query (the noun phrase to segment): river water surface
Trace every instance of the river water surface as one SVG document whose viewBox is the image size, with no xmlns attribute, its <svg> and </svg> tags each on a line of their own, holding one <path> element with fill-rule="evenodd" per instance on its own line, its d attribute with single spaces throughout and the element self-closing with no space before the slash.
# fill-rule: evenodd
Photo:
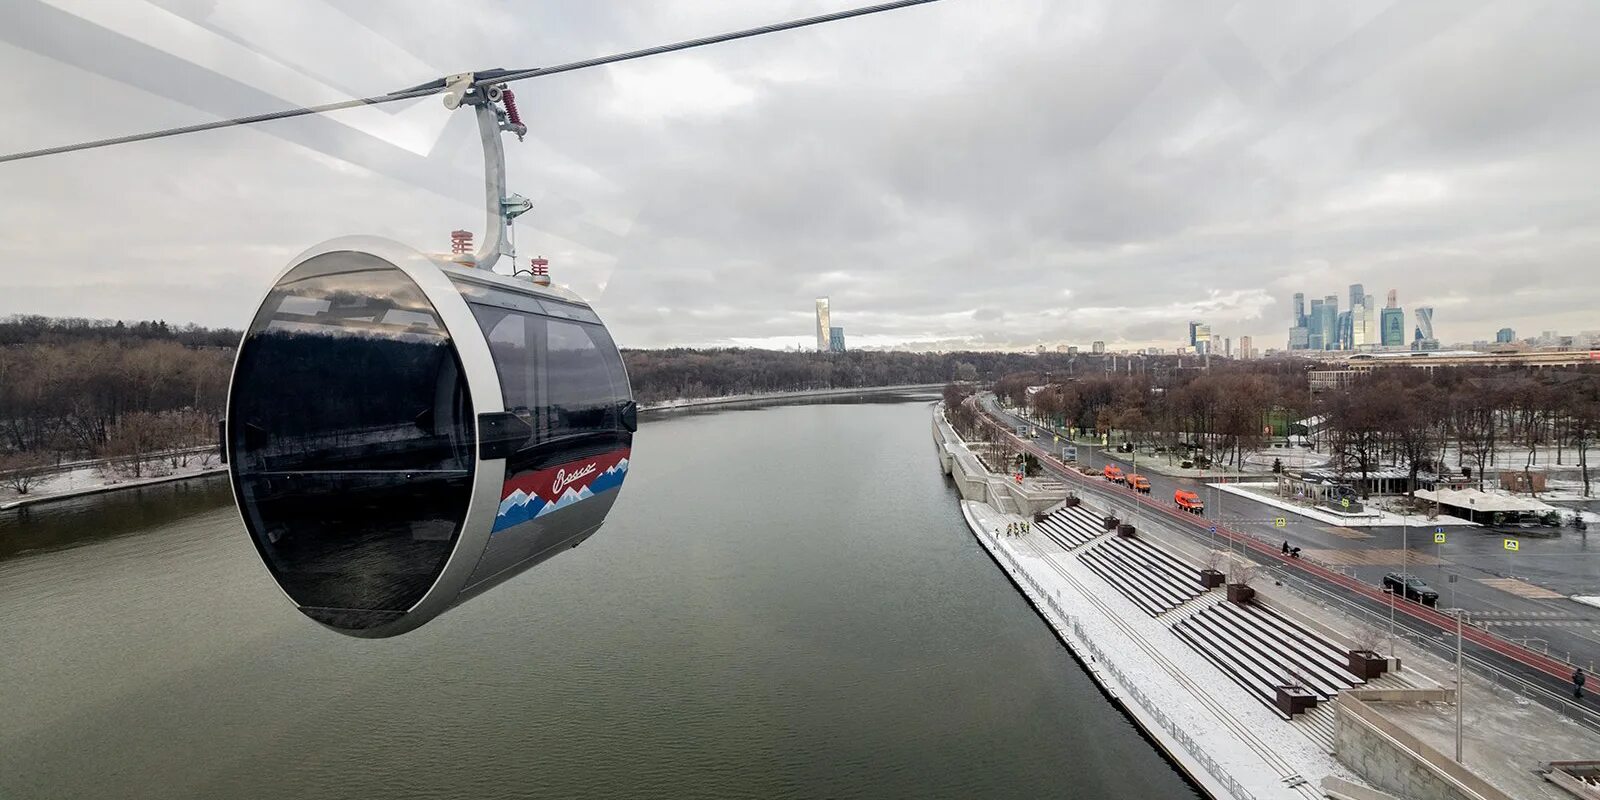
<svg viewBox="0 0 1600 800">
<path fill-rule="evenodd" d="M 640 427 L 627 484 L 604 529 L 583 545 L 398 639 L 366 642 L 324 631 L 295 611 L 270 581 L 238 522 L 225 481 L 214 479 L 62 502 L 0 515 L 0 798 L 183 798 L 970 797 L 1177 798 L 1196 794 L 1100 693 L 970 536 L 932 451 L 928 403 L 898 400 L 741 409 L 659 418 Z"/>
</svg>

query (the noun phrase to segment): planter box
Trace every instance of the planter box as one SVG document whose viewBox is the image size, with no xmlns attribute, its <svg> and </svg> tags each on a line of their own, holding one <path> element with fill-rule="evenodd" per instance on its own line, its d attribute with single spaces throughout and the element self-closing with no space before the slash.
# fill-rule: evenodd
<svg viewBox="0 0 1600 800">
<path fill-rule="evenodd" d="M 1210 569 L 1204 569 L 1200 571 L 1200 583 L 1207 590 L 1221 586 L 1225 583 L 1225 577 L 1224 573 L 1218 570 Z"/>
<path fill-rule="evenodd" d="M 1135 528 L 1132 524 L 1124 523 L 1120 523 L 1117 527 L 1117 536 L 1127 538 L 1135 538 L 1136 535 Z"/>
<path fill-rule="evenodd" d="M 1230 583 L 1226 585 L 1227 593 L 1227 601 L 1243 605 L 1252 601 L 1255 595 L 1255 590 L 1251 587 L 1245 584 Z"/>
<path fill-rule="evenodd" d="M 1103 529 L 1108 531 L 1116 528 L 1121 520 L 1113 516 L 1105 516 L 1102 521 Z"/>
<path fill-rule="evenodd" d="M 1077 497 L 1066 497 L 1063 502 L 1063 508 L 1069 508 L 1078 507 L 1081 503 L 1081 499 Z"/>
<path fill-rule="evenodd" d="M 1348 667 L 1351 672 L 1364 680 L 1373 680 L 1387 672 L 1389 659 L 1381 656 L 1374 652 L 1365 650 L 1351 650 L 1348 654 Z"/>
<path fill-rule="evenodd" d="M 1317 705 L 1318 699 L 1316 695 L 1300 687 L 1275 687 L 1275 704 L 1280 711 L 1291 716 L 1309 710 Z"/>
</svg>

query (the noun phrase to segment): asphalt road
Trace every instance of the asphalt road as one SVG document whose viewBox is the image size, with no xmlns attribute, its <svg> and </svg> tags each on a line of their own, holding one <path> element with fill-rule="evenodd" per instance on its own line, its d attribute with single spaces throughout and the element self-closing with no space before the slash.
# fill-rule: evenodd
<svg viewBox="0 0 1600 800">
<path fill-rule="evenodd" d="M 1406 568 L 1433 586 L 1440 594 L 1439 608 L 1458 607 L 1466 610 L 1470 621 L 1502 637 L 1585 667 L 1600 666 L 1600 610 L 1566 599 L 1569 594 L 1600 594 L 1600 529 L 1591 543 L 1586 534 L 1565 528 L 1554 538 L 1519 537 L 1520 550 L 1512 555 L 1502 548 L 1502 535 L 1467 526 L 1421 525 L 1406 532 L 1399 527 L 1341 528 L 1204 485 L 1200 480 L 1142 471 L 1152 484 L 1151 498 L 1168 503 L 1177 487 L 1200 492 L 1206 501 L 1206 516 L 1231 529 L 1300 547 L 1304 553 L 1376 587 L 1385 573 Z M 1347 607 L 1364 610 L 1375 625 L 1387 631 L 1388 606 L 1331 585 L 1274 571 L 1276 576 L 1341 601 Z M 1468 654 L 1552 691 L 1540 700 L 1559 707 L 1566 687 L 1556 684 L 1551 677 L 1498 654 L 1469 646 Z M 1441 637 L 1437 628 L 1397 615 L 1396 628 L 1432 643 L 1436 651 L 1454 654 L 1454 636 Z M 1078 464 L 1098 468 L 1110 463 L 1128 468 L 1124 462 L 1108 459 L 1098 448 L 1078 445 Z M 986 410 L 1016 424 L 1032 424 L 998 406 L 991 394 L 981 396 Z M 1060 452 L 1050 433 L 1034 427 L 1031 442 L 1047 452 Z M 1103 492 L 1114 500 L 1129 493 L 1108 483 Z M 1446 534 L 1446 544 L 1434 545 L 1432 536 L 1437 526 Z M 1600 716 L 1566 707 L 1592 723 L 1600 722 Z M 1284 517 L 1288 525 L 1277 529 L 1272 520 Z M 1455 583 L 1447 581 L 1450 573 L 1459 576 Z"/>
</svg>

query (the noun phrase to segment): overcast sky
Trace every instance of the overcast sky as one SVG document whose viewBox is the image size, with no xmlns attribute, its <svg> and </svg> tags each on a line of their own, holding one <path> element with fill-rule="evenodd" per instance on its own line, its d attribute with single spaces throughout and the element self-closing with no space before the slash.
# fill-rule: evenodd
<svg viewBox="0 0 1600 800">
<path fill-rule="evenodd" d="M 1346 297 L 1351 281 L 1378 298 L 1395 287 L 1406 310 L 1432 304 L 1442 341 L 1489 339 L 1506 324 L 1523 336 L 1600 328 L 1600 2 L 1103 2 L 942 0 L 927 7 L 516 84 L 529 141 L 508 140 L 510 186 L 536 202 L 517 227 L 520 255 L 545 254 L 556 278 L 590 298 L 624 346 L 813 343 L 813 298 L 827 294 L 852 346 L 920 343 L 980 349 L 1064 344 L 1179 347 L 1189 318 L 1210 321 L 1216 336 L 1253 335 L 1259 348 L 1283 346 L 1293 292 Z M 242 325 L 277 272 L 300 250 L 334 236 L 366 232 L 441 251 L 454 227 L 483 231 L 477 138 L 469 115 L 447 112 L 436 98 L 0 166 L 0 312 Z M 519 2 L 407 0 L 6 0 L 0 13 L 0 152 L 405 88 L 454 71 L 551 64 L 849 7 L 837 0 L 749 2 Z"/>
</svg>

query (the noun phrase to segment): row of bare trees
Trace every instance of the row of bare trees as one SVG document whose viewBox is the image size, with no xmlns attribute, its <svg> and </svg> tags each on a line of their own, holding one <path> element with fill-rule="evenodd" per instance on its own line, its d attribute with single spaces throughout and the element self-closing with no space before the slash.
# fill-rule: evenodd
<svg viewBox="0 0 1600 800">
<path fill-rule="evenodd" d="M 992 384 L 995 393 L 1035 419 L 1084 434 L 1116 434 L 1126 442 L 1163 447 L 1170 457 L 1187 449 L 1198 463 L 1239 464 L 1244 454 L 1287 432 L 1289 422 L 1310 418 L 1313 437 L 1331 455 L 1333 470 L 1365 477 L 1389 464 L 1409 470 L 1409 487 L 1415 489 L 1419 472 L 1467 468 L 1481 482 L 1487 469 L 1509 466 L 1530 472 L 1534 466 L 1576 464 L 1589 495 L 1588 449 L 1600 427 L 1600 369 L 1525 370 L 1387 368 L 1358 377 L 1347 385 L 1313 395 L 1309 389 L 1306 362 L 1229 363 L 1210 370 L 1171 370 L 1153 374 L 1117 374 L 1059 380 L 1034 372 L 1011 373 Z"/>
<path fill-rule="evenodd" d="M 123 340 L 87 338 L 0 346 L 0 474 L 14 491 L 26 492 L 45 468 L 78 459 L 107 458 L 134 477 L 142 477 L 154 461 L 189 458 L 185 451 L 214 442 L 217 421 L 221 416 L 232 355 L 229 349 L 187 346 L 172 340 L 133 338 Z"/>
</svg>

